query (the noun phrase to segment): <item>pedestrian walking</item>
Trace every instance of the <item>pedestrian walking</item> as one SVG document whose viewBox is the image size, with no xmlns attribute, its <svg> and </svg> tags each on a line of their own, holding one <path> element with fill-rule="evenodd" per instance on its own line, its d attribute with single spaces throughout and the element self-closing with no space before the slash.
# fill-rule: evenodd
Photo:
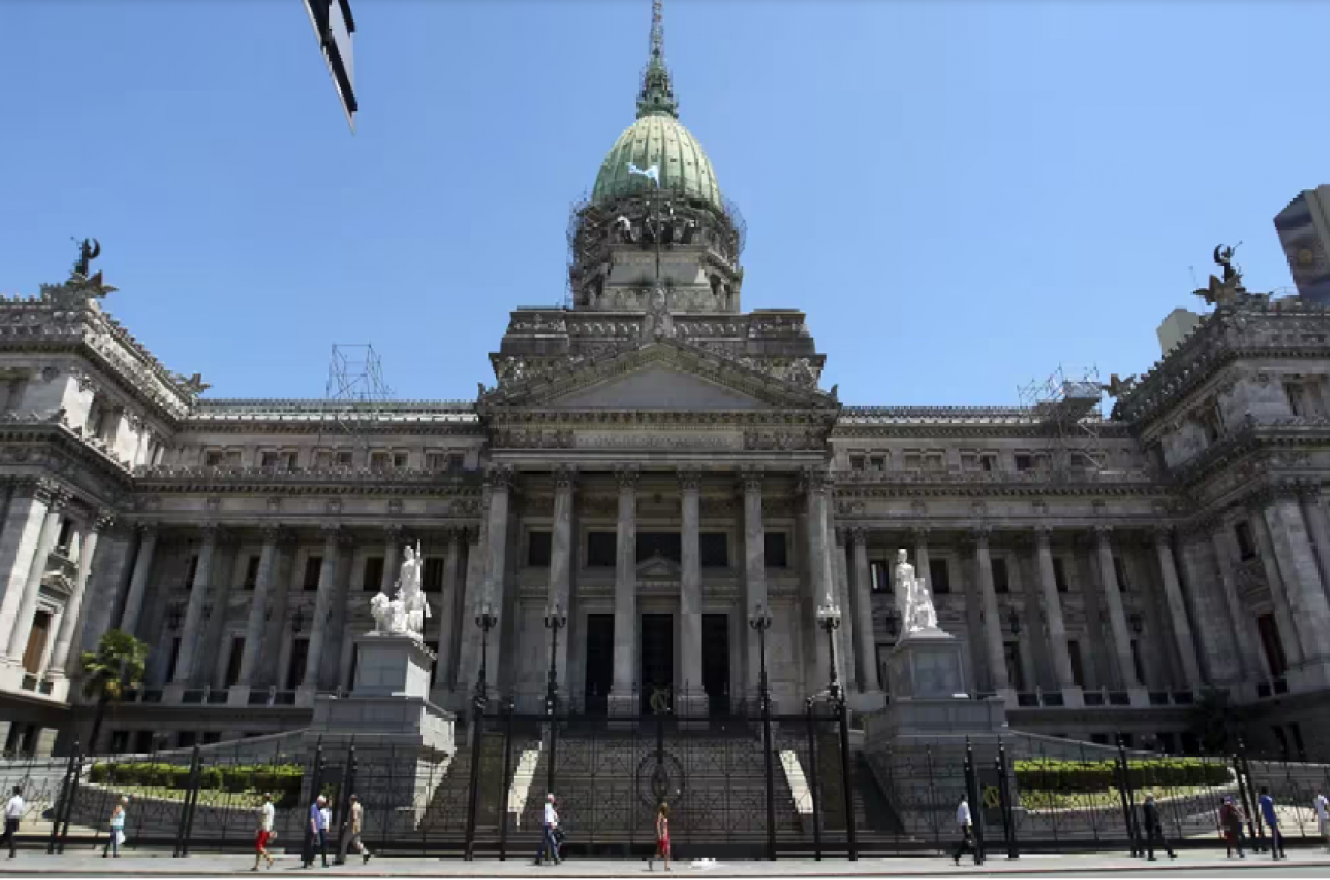
<svg viewBox="0 0 1330 880">
<path fill-rule="evenodd" d="M 119 857 L 119 848 L 125 841 L 124 831 L 128 804 L 129 802 L 127 797 L 122 796 L 116 804 L 109 820 L 109 835 L 108 840 L 103 850 L 102 857 L 106 858 L 109 851 L 114 859 Z"/>
<path fill-rule="evenodd" d="M 0 844 L 7 843 L 9 850 L 8 858 L 12 859 L 16 858 L 16 837 L 25 808 L 21 785 L 15 785 L 12 790 L 12 795 L 6 804 L 4 815 L 4 834 L 0 838 Z"/>
<path fill-rule="evenodd" d="M 364 864 L 368 864 L 372 854 L 362 841 L 364 810 L 357 796 L 353 794 L 349 799 L 349 813 L 343 831 L 340 855 L 340 862 L 345 863 L 347 853 L 353 848 L 362 855 Z"/>
<path fill-rule="evenodd" d="M 1155 861 L 1154 850 L 1156 838 L 1162 845 L 1171 860 L 1177 857 L 1164 832 L 1163 825 L 1153 793 L 1146 793 L 1143 809 L 1148 861 Z"/>
<path fill-rule="evenodd" d="M 954 855 L 954 863 L 959 866 L 961 856 L 969 851 L 977 855 L 977 851 L 974 847 L 972 836 L 972 818 L 967 796 L 962 797 L 957 809 L 956 819 L 960 830 L 961 839 Z"/>
<path fill-rule="evenodd" d="M 559 820 L 555 805 L 555 797 L 551 792 L 547 797 L 544 808 L 542 840 L 534 862 L 538 866 L 543 864 L 548 857 L 556 865 L 561 863 L 556 835 Z"/>
<path fill-rule="evenodd" d="M 655 826 L 657 845 L 656 852 L 649 861 L 649 870 L 654 870 L 654 862 L 657 857 L 663 861 L 665 871 L 670 871 L 671 849 L 669 831 L 669 805 L 663 802 L 659 805 L 656 817 Z"/>
<path fill-rule="evenodd" d="M 1282 834 L 1280 830 L 1273 799 L 1269 794 L 1268 787 L 1261 787 L 1258 802 L 1262 818 L 1270 830 L 1272 856 L 1274 860 L 1286 859 L 1283 844 Z"/>
<path fill-rule="evenodd" d="M 1319 833 L 1330 850 L 1330 802 L 1322 791 L 1318 790 L 1314 800 L 1314 808 L 1316 815 Z"/>
<path fill-rule="evenodd" d="M 254 867 L 250 870 L 258 872 L 260 861 L 266 859 L 270 871 L 275 861 L 268 851 L 268 846 L 275 837 L 275 807 L 270 794 L 264 794 L 259 817 L 259 826 L 256 832 L 255 843 L 256 856 Z"/>
<path fill-rule="evenodd" d="M 321 859 L 322 867 L 328 868 L 327 849 L 327 821 L 324 809 L 327 802 L 323 795 L 319 795 L 311 805 L 308 815 L 306 833 L 307 840 L 304 855 L 304 867 L 308 869 L 313 866 L 317 854 Z"/>
<path fill-rule="evenodd" d="M 1243 826 L 1245 819 L 1240 807 L 1234 804 L 1231 796 L 1226 796 L 1219 810 L 1219 819 L 1221 833 L 1226 842 L 1227 853 L 1226 857 L 1231 858 L 1235 849 L 1240 859 L 1245 858 L 1242 844 Z"/>
</svg>

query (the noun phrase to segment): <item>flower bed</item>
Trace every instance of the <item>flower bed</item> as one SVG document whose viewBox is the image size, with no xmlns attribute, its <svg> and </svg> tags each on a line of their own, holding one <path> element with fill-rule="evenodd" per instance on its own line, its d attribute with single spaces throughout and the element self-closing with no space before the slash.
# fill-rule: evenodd
<svg viewBox="0 0 1330 880">
<path fill-rule="evenodd" d="M 1115 790 L 1120 783 L 1118 766 L 1116 761 L 1082 762 L 1047 760 L 1027 760 L 1014 762 L 1016 781 L 1021 791 L 1056 793 L 1060 795 L 1079 794 L 1098 794 Z M 1225 764 L 1185 758 L 1128 761 L 1128 773 L 1131 787 L 1138 791 L 1153 789 L 1187 789 L 1219 786 L 1231 781 L 1230 768 Z"/>
<path fill-rule="evenodd" d="M 200 792 L 239 795 L 252 795 L 256 800 L 263 794 L 271 794 L 277 807 L 294 807 L 300 799 L 304 768 L 296 764 L 261 764 L 201 768 L 199 775 Z M 91 767 L 89 779 L 93 784 L 150 790 L 160 796 L 171 797 L 171 792 L 185 793 L 189 786 L 189 766 L 142 762 L 138 763 L 97 763 Z"/>
</svg>

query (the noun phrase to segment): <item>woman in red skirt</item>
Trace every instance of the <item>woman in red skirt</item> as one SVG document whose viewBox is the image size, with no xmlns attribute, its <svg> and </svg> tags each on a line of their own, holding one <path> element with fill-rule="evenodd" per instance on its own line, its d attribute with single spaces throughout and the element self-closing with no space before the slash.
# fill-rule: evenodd
<svg viewBox="0 0 1330 880">
<path fill-rule="evenodd" d="M 654 861 L 657 857 L 663 860 L 665 871 L 670 871 L 670 865 L 671 849 L 669 833 L 669 809 L 668 804 L 662 802 L 659 807 L 656 818 L 656 828 L 657 848 L 655 856 L 649 861 L 649 868 L 654 870 Z"/>
</svg>

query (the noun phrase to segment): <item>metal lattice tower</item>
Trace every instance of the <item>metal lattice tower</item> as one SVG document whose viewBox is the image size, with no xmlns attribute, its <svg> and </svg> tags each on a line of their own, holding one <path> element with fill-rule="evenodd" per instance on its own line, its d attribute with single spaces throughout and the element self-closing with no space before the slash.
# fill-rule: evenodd
<svg viewBox="0 0 1330 880">
<path fill-rule="evenodd" d="M 356 445 L 368 446 L 368 431 L 382 412 L 382 404 L 391 399 L 392 392 L 383 379 L 381 360 L 371 344 L 333 344 L 331 353 L 325 396 L 332 411 L 336 434 L 350 437 Z"/>
<path fill-rule="evenodd" d="M 1018 388 L 1021 407 L 1038 420 L 1052 442 L 1052 465 L 1055 474 L 1064 475 L 1073 470 L 1097 472 L 1103 468 L 1105 457 L 1100 441 L 1100 430 L 1103 420 L 1101 404 L 1103 392 L 1097 367 L 1091 367 L 1079 374 L 1069 374 L 1060 364 L 1048 377 Z"/>
</svg>

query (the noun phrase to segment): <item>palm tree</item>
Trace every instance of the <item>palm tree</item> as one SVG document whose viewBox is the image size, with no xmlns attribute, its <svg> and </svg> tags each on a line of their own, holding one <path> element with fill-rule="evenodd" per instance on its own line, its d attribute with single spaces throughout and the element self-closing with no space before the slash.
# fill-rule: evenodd
<svg viewBox="0 0 1330 880">
<path fill-rule="evenodd" d="M 82 692 L 85 698 L 97 700 L 93 726 L 86 751 L 94 755 L 107 702 L 121 700 L 125 692 L 141 683 L 145 675 L 149 645 L 122 630 L 112 629 L 101 635 L 96 652 L 83 652 L 81 659 L 83 677 Z"/>
</svg>

